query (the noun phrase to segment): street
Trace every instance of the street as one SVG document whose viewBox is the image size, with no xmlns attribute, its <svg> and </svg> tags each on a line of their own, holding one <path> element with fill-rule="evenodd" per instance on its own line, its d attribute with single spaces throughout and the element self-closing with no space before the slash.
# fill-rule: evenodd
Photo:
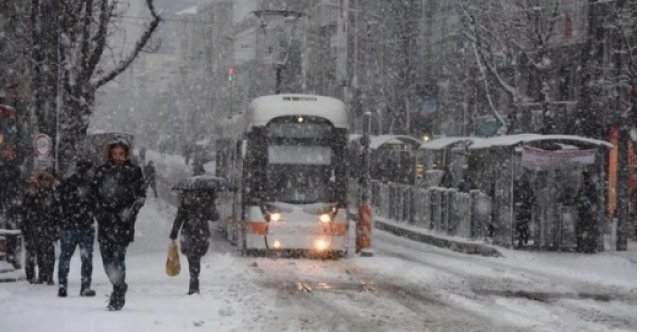
<svg viewBox="0 0 670 332">
<path fill-rule="evenodd" d="M 339 260 L 323 260 L 258 257 L 243 257 L 215 234 L 208 255 L 204 257 L 201 278 L 201 296 L 187 296 L 188 274 L 186 259 L 182 256 L 182 273 L 175 278 L 168 277 L 164 271 L 169 231 L 176 209 L 162 200 L 149 199 L 138 220 L 136 238 L 127 255 L 127 281 L 129 285 L 126 308 L 120 312 L 107 312 L 104 308 L 111 287 L 106 278 L 96 246 L 93 285 L 99 296 L 88 298 L 78 297 L 80 263 L 76 253 L 73 259 L 70 275 L 70 298 L 57 298 L 55 287 L 28 284 L 24 281 L 0 284 L 0 331 L 11 331 L 144 331 L 196 330 L 201 331 L 241 330 L 258 331 L 370 331 L 634 331 L 637 324 L 636 258 L 608 253 L 588 255 L 502 251 L 506 257 L 496 258 L 461 254 L 404 239 L 376 230 L 373 235 L 374 258 L 352 256 Z"/>
</svg>

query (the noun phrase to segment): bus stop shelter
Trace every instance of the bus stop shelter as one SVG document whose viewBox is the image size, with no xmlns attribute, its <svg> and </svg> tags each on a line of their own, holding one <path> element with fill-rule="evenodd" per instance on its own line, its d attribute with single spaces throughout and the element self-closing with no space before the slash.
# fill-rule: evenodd
<svg viewBox="0 0 670 332">
<path fill-rule="evenodd" d="M 514 245 L 516 236 L 514 227 L 518 211 L 515 192 L 522 183 L 530 190 L 534 198 L 530 220 L 531 236 L 530 245 L 538 249 L 549 250 L 575 250 L 575 224 L 577 217 L 575 196 L 580 185 L 582 171 L 587 171 L 597 190 L 596 213 L 598 248 L 603 249 L 603 232 L 607 229 L 605 203 L 605 155 L 611 145 L 607 142 L 578 136 L 562 135 L 518 134 L 486 138 L 472 137 L 445 137 L 421 146 L 417 156 L 417 169 L 450 171 L 453 185 L 467 181 L 466 189 L 479 191 L 489 196 L 492 204 L 490 220 L 494 243 L 510 247 Z"/>
</svg>

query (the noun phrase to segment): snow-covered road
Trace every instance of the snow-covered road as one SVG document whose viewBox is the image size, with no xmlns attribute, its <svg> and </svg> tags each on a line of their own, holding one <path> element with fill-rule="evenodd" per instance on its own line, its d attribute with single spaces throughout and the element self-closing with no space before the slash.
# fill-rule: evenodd
<svg viewBox="0 0 670 332">
<path fill-rule="evenodd" d="M 160 200 L 150 199 L 140 214 L 136 241 L 130 247 L 127 260 L 129 289 L 126 306 L 122 312 L 105 312 L 105 300 L 111 289 L 104 274 L 97 248 L 94 266 L 94 288 L 99 292 L 95 298 L 78 297 L 80 263 L 77 258 L 72 260 L 70 298 L 57 298 L 55 286 L 29 285 L 24 281 L 0 284 L 0 331 L 179 331 L 183 330 L 206 331 L 314 331 L 610 331 L 635 331 L 637 322 L 636 253 L 588 255 L 503 251 L 505 258 L 494 258 L 465 255 L 399 238 L 382 232 L 374 232 L 375 256 L 371 258 L 351 257 L 340 260 L 323 260 L 243 257 L 218 238 L 214 239 L 210 252 L 204 259 L 201 280 L 201 296 L 186 296 L 188 277 L 185 265 L 180 276 L 169 278 L 164 272 L 168 232 L 176 209 Z"/>
</svg>

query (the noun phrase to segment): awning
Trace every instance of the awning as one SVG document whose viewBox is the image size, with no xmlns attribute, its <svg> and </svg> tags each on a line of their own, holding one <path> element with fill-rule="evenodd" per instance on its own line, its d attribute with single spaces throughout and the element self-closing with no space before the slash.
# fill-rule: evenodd
<svg viewBox="0 0 670 332">
<path fill-rule="evenodd" d="M 516 135 L 505 135 L 492 137 L 475 141 L 468 148 L 472 150 L 489 148 L 497 146 L 515 146 L 524 143 L 547 141 L 559 141 L 563 143 L 567 142 L 580 143 L 587 145 L 597 146 L 611 148 L 611 144 L 605 141 L 572 135 L 551 135 L 529 134 L 518 134 Z"/>
</svg>

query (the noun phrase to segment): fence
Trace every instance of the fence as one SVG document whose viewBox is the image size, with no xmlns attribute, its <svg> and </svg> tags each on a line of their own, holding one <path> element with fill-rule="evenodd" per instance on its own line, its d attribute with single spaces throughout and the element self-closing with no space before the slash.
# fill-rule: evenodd
<svg viewBox="0 0 670 332">
<path fill-rule="evenodd" d="M 468 193 L 460 192 L 453 188 L 432 187 L 427 189 L 416 186 L 394 183 L 384 183 L 372 181 L 371 196 L 376 216 L 433 231 L 440 234 L 468 239 L 482 239 L 489 236 L 495 244 L 511 247 L 515 244 L 514 215 L 505 202 L 495 202 L 490 196 L 478 190 L 472 190 Z M 531 225 L 531 246 L 541 250 L 551 250 L 574 251 L 576 244 L 575 226 L 577 215 L 576 207 L 559 204 L 541 204 L 536 207 Z"/>
<path fill-rule="evenodd" d="M 452 188 L 431 187 L 427 189 L 409 185 L 394 183 L 384 183 L 372 181 L 372 201 L 378 216 L 452 236 L 475 239 L 484 237 L 487 227 L 491 221 L 490 219 L 492 207 L 491 199 L 485 194 L 478 191 L 472 191 L 468 193 L 459 192 Z"/>
</svg>

